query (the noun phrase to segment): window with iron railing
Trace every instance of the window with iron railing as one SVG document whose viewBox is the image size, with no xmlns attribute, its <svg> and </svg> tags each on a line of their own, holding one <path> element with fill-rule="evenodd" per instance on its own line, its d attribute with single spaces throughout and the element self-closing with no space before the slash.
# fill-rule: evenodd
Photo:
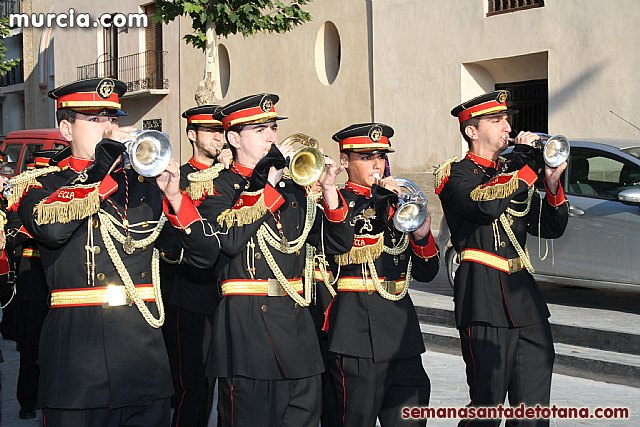
<svg viewBox="0 0 640 427">
<path fill-rule="evenodd" d="M 0 2 L 0 18 L 5 19 L 3 18 L 7 18 L 12 14 L 16 14 L 20 13 L 20 0 L 4 0 Z"/>
<path fill-rule="evenodd" d="M 164 76 L 164 57 L 167 51 L 160 51 L 150 50 L 148 51 L 112 59 L 107 59 L 93 63 L 81 66 L 77 68 L 77 79 L 83 79 L 101 77 L 106 77 L 117 78 L 127 84 L 127 91 L 132 92 L 150 89 L 168 89 L 168 81 Z"/>
<path fill-rule="evenodd" d="M 4 75 L 0 76 L 0 87 L 12 86 L 17 84 L 24 83 L 23 64 L 21 60 L 17 65 L 5 73 Z"/>
<path fill-rule="evenodd" d="M 489 16 L 506 13 L 524 10 L 533 8 L 544 7 L 544 0 L 488 0 L 488 11 L 487 16 Z"/>
</svg>

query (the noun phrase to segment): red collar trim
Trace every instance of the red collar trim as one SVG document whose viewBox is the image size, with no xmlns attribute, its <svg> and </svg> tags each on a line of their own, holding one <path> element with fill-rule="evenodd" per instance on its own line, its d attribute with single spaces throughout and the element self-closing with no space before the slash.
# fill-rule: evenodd
<svg viewBox="0 0 640 427">
<path fill-rule="evenodd" d="M 354 183 L 350 181 L 345 184 L 345 189 L 346 189 L 352 192 L 357 195 L 366 196 L 364 197 L 370 198 L 371 196 L 371 188 L 369 187 Z"/>
<path fill-rule="evenodd" d="M 251 176 L 253 172 L 253 169 L 240 164 L 238 162 L 234 162 L 232 168 L 233 171 L 238 174 L 246 178 L 252 177 Z"/>
<path fill-rule="evenodd" d="M 499 169 L 499 160 L 496 162 L 478 155 L 471 152 L 467 152 L 466 156 L 464 157 L 472 161 L 480 166 L 487 168 Z"/>
<path fill-rule="evenodd" d="M 79 172 L 83 170 L 91 164 L 93 163 L 93 159 L 85 159 L 71 156 L 66 158 L 59 162 L 58 166 L 62 169 L 68 167 L 75 171 L 75 172 Z"/>
<path fill-rule="evenodd" d="M 192 167 L 199 171 L 202 170 L 210 168 L 210 166 L 200 162 L 196 160 L 192 157 L 188 162 Z"/>
</svg>

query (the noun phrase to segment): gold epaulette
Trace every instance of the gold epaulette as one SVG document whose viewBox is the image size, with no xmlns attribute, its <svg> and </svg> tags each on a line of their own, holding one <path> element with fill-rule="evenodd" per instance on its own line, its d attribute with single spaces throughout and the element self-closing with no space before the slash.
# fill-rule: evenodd
<svg viewBox="0 0 640 427">
<path fill-rule="evenodd" d="M 224 165 L 222 163 L 218 163 L 206 169 L 191 173 L 187 177 L 189 181 L 189 185 L 185 191 L 192 200 L 200 200 L 206 195 L 213 195 L 215 192 L 215 187 L 213 180 L 219 176 L 220 171 L 224 169 Z"/>
<path fill-rule="evenodd" d="M 53 172 L 57 172 L 61 170 L 58 166 L 50 166 L 45 168 L 28 170 L 10 179 L 8 183 L 11 187 L 11 193 L 8 198 L 7 203 L 7 209 L 20 201 L 27 189 L 33 186 L 41 186 L 37 180 L 38 178 Z"/>
<path fill-rule="evenodd" d="M 349 252 L 338 255 L 335 258 L 337 263 L 342 266 L 353 264 L 363 264 L 369 261 L 376 261 L 381 255 L 384 248 L 384 232 L 377 235 L 357 235 L 354 239 L 354 247 L 351 248 Z"/>
<path fill-rule="evenodd" d="M 267 207 L 264 200 L 264 190 L 260 190 L 256 192 L 246 193 L 248 192 L 242 193 L 236 204 L 231 209 L 227 209 L 220 214 L 217 219 L 218 224 L 221 225 L 226 224 L 227 228 L 234 225 L 241 226 L 253 223 L 263 216 L 267 211 Z"/>
<path fill-rule="evenodd" d="M 498 175 L 490 180 L 490 181 L 477 187 L 471 191 L 470 198 L 474 201 L 488 201 L 507 197 L 514 193 L 518 188 L 519 184 L 518 175 L 518 171 L 510 173 Z"/>
<path fill-rule="evenodd" d="M 35 206 L 34 211 L 35 217 L 38 224 L 65 223 L 85 218 L 98 212 L 100 208 L 100 198 L 98 184 L 90 184 L 88 185 L 77 185 L 69 187 L 63 187 L 59 189 L 46 199 L 41 201 Z"/>
<path fill-rule="evenodd" d="M 434 186 L 436 194 L 440 193 L 444 184 L 446 184 L 451 172 L 451 164 L 459 159 L 457 156 L 453 156 L 436 167 L 433 173 L 434 177 Z"/>
</svg>

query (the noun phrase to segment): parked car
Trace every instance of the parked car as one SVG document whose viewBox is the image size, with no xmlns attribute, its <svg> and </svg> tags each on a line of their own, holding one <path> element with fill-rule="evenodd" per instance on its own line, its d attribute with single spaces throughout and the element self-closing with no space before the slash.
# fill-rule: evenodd
<svg viewBox="0 0 640 427">
<path fill-rule="evenodd" d="M 26 170 L 28 159 L 32 158 L 32 154 L 37 151 L 55 149 L 61 149 L 67 146 L 68 142 L 62 135 L 58 129 L 36 129 L 32 130 L 24 130 L 14 131 L 7 134 L 0 148 L 5 155 L 4 161 L 0 166 L 0 174 L 9 178 L 18 174 Z"/>
<path fill-rule="evenodd" d="M 567 169 L 561 178 L 563 187 L 570 206 L 568 227 L 560 239 L 546 240 L 531 236 L 527 240 L 536 280 L 568 285 L 610 289 L 640 290 L 640 140 L 602 139 L 571 139 L 571 150 Z M 458 265 L 457 254 L 448 241 L 444 257 L 451 285 Z M 440 242 L 447 238 L 446 223 L 441 229 Z M 544 194 L 541 178 L 538 189 Z"/>
</svg>

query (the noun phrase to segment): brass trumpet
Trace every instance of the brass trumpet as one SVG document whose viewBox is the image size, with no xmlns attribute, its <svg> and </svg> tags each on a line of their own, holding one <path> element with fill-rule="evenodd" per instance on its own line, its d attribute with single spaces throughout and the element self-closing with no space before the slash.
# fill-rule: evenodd
<svg viewBox="0 0 640 427">
<path fill-rule="evenodd" d="M 322 173 L 324 171 L 325 161 L 324 155 L 318 149 L 319 144 L 316 139 L 301 133 L 296 133 L 287 137 L 282 141 L 281 146 L 291 146 L 298 144 L 305 146 L 295 152 L 291 157 L 287 157 L 289 172 L 293 181 L 299 185 L 304 186 L 308 186 L 313 184 L 319 180 Z"/>
<path fill-rule="evenodd" d="M 570 151 L 570 145 L 568 139 L 562 135 L 556 135 L 552 136 L 544 133 L 535 133 L 539 138 L 533 142 L 533 147 L 542 151 L 543 157 L 546 165 L 552 168 L 558 167 L 568 159 Z M 507 138 L 508 145 L 514 145 L 515 141 L 515 138 Z"/>
<path fill-rule="evenodd" d="M 428 215 L 427 206 L 427 198 L 424 192 L 422 192 L 414 182 L 408 179 L 402 178 L 395 178 L 396 183 L 403 191 L 398 197 L 398 206 L 393 218 L 394 227 L 399 231 L 405 233 L 412 232 L 420 228 L 425 221 Z M 376 172 L 373 176 L 376 181 L 381 180 L 380 176 Z"/>
<path fill-rule="evenodd" d="M 146 177 L 155 177 L 165 170 L 170 162 L 172 153 L 171 145 L 167 134 L 154 130 L 135 131 L 135 139 L 125 142 L 126 149 L 126 159 L 139 174 Z"/>
</svg>

